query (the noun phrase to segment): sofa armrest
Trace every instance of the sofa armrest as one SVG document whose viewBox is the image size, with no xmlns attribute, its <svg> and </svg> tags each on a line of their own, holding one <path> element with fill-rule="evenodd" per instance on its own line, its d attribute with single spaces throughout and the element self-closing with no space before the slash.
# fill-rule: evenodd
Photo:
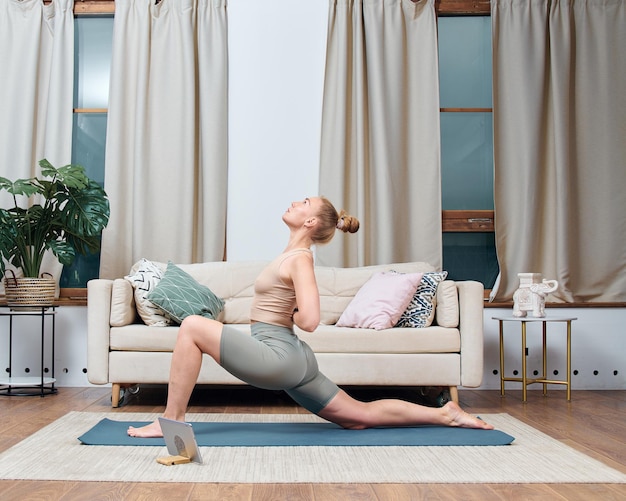
<svg viewBox="0 0 626 501">
<path fill-rule="evenodd" d="M 88 281 L 87 326 L 88 337 L 87 342 L 87 372 L 89 382 L 95 384 L 105 384 L 109 382 L 108 372 L 109 364 L 110 327 L 111 304 L 113 280 L 101 279 L 96 279 Z"/>
<path fill-rule="evenodd" d="M 461 338 L 461 385 L 468 387 L 479 387 L 482 383 L 484 366 L 483 359 L 483 335 L 484 287 L 482 283 L 474 281 L 456 281 L 459 298 L 459 327 Z"/>
</svg>

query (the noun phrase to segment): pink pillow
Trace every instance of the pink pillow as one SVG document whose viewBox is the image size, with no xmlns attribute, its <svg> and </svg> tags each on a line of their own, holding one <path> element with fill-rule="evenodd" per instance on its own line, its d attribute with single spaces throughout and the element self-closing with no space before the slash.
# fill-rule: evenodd
<svg viewBox="0 0 626 501">
<path fill-rule="evenodd" d="M 401 274 L 393 272 L 376 272 L 359 290 L 339 319 L 336 325 L 342 327 L 369 328 L 380 330 L 394 327 L 409 304 L 422 278 L 423 273 L 411 273 Z"/>
</svg>

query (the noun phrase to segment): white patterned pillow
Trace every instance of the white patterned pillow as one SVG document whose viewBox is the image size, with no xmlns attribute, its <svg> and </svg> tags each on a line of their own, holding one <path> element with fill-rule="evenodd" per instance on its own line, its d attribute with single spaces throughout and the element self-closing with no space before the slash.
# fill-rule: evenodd
<svg viewBox="0 0 626 501">
<path fill-rule="evenodd" d="M 131 272 L 133 274 L 123 277 L 133 285 L 135 301 L 137 312 L 145 324 L 151 326 L 167 326 L 173 323 L 169 317 L 165 315 L 163 311 L 147 299 L 147 295 L 152 291 L 163 277 L 163 271 L 154 263 L 144 258 L 134 265 Z"/>
<path fill-rule="evenodd" d="M 395 327 L 425 328 L 431 325 L 435 315 L 437 285 L 447 277 L 447 271 L 440 272 L 425 272 L 407 308 L 402 315 Z"/>
</svg>

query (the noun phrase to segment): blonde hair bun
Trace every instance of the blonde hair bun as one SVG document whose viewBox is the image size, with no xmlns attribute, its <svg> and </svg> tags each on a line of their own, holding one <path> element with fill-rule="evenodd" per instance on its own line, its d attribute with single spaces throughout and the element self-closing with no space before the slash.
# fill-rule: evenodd
<svg viewBox="0 0 626 501">
<path fill-rule="evenodd" d="M 360 226 L 359 220 L 356 217 L 346 214 L 345 210 L 341 210 L 338 221 L 336 227 L 337 229 L 346 233 L 353 233 L 357 232 Z"/>
</svg>

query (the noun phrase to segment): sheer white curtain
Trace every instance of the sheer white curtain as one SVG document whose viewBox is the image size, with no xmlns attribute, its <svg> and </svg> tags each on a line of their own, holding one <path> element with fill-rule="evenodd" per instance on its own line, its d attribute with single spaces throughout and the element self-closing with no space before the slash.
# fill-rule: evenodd
<svg viewBox="0 0 626 501">
<path fill-rule="evenodd" d="M 492 0 L 494 76 L 494 135 L 496 244 L 501 273 L 492 298 L 510 299 L 518 285 L 517 272 L 540 272 L 547 278 L 559 280 L 560 288 L 552 299 L 570 302 L 626 302 L 626 76 L 626 2 L 619 0 L 535 0 L 521 2 L 517 0 Z"/>
<path fill-rule="evenodd" d="M 105 188 L 111 200 L 111 220 L 103 235 L 100 275 L 109 278 L 125 276 L 134 262 L 141 258 L 181 263 L 223 260 L 225 246 L 227 163 L 227 25 L 226 0 L 162 0 L 157 4 L 152 0 L 116 0 L 106 153 Z"/>
<path fill-rule="evenodd" d="M 330 0 L 322 125 L 320 194 L 327 196 L 335 205 L 358 217 L 363 225 L 356 235 L 336 236 L 332 243 L 317 250 L 317 264 L 336 266 L 352 266 L 394 262 L 425 261 L 440 269 L 442 260 L 441 239 L 440 143 L 437 38 L 434 0 Z"/>
<path fill-rule="evenodd" d="M 38 161 L 46 157 L 55 167 L 71 163 L 72 141 L 72 110 L 74 67 L 74 39 L 73 0 L 54 0 L 46 6 L 41 0 L 3 0 L 0 4 L 0 66 L 2 73 L 0 77 L 0 176 L 14 180 L 18 178 L 27 178 L 40 174 Z M 62 267 L 51 254 L 41 270 L 52 274 L 58 282 Z M 13 202 L 7 193 L 0 193 L 0 205 L 6 207 Z M 5 289 L 0 281 L 0 294 Z"/>
</svg>

